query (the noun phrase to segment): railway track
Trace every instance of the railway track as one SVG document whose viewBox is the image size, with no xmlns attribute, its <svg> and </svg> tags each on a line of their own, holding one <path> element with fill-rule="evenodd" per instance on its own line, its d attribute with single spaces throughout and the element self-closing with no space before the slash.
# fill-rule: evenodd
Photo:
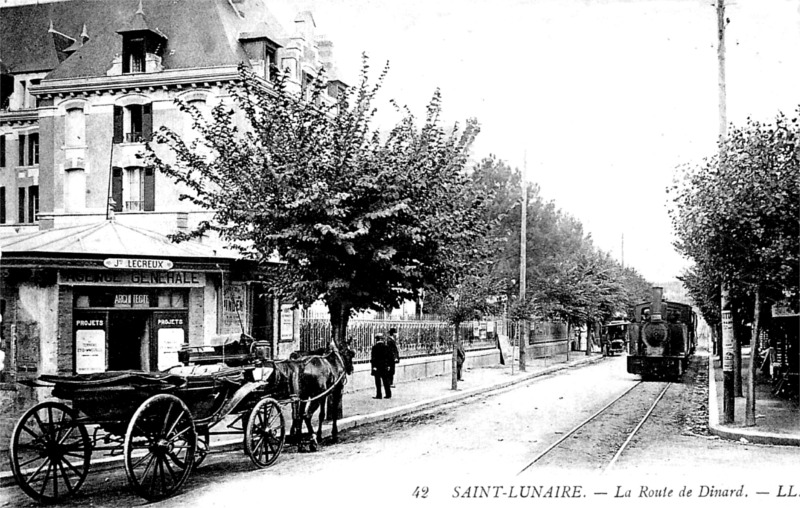
<svg viewBox="0 0 800 508">
<path fill-rule="evenodd" d="M 671 382 L 647 383 L 639 381 L 613 400 L 562 436 L 555 442 L 532 459 L 518 474 L 519 476 L 534 467 L 586 467 L 604 472 L 611 470 L 636 435 L 651 415 L 672 384 Z"/>
</svg>

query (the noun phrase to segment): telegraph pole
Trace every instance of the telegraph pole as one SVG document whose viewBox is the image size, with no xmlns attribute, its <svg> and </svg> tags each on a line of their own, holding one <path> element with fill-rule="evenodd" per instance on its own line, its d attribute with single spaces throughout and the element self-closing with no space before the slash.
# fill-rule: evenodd
<svg viewBox="0 0 800 508">
<path fill-rule="evenodd" d="M 735 374 L 734 370 L 735 344 L 732 315 L 728 289 L 724 281 L 721 287 L 722 348 L 723 392 L 723 423 L 733 423 L 735 411 L 734 384 Z M 725 0 L 716 0 L 718 39 L 718 82 L 719 104 L 719 164 L 723 164 L 724 156 L 724 146 L 727 136 L 726 86 L 725 77 Z"/>
<path fill-rule="evenodd" d="M 521 175 L 521 185 L 522 189 L 521 206 L 520 250 L 520 277 L 519 298 L 520 304 L 524 305 L 526 297 L 526 270 L 527 262 L 526 258 L 527 216 L 527 183 L 525 178 L 525 174 L 527 167 L 527 158 L 525 154 L 523 171 Z M 520 324 L 519 351 L 519 368 L 520 372 L 526 372 L 526 349 L 528 337 L 527 328 L 527 319 L 523 319 Z"/>
</svg>

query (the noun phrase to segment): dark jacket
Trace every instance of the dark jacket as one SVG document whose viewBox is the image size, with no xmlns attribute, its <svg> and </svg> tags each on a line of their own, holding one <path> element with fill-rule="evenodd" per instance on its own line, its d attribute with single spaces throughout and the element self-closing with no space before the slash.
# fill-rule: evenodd
<svg viewBox="0 0 800 508">
<path fill-rule="evenodd" d="M 395 339 L 390 335 L 387 341 L 387 344 L 392 354 L 395 363 L 399 363 L 400 359 L 399 350 Z"/>
<path fill-rule="evenodd" d="M 371 354 L 371 370 L 373 376 L 383 376 L 388 374 L 394 366 L 394 359 L 388 345 L 384 342 L 378 342 L 372 347 Z"/>
</svg>

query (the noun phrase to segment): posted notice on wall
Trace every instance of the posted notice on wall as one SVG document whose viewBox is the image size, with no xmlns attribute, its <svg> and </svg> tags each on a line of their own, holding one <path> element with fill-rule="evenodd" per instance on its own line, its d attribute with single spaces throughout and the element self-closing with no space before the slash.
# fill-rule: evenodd
<svg viewBox="0 0 800 508">
<path fill-rule="evenodd" d="M 183 328 L 160 328 L 158 331 L 158 370 L 162 371 L 179 364 L 178 354 L 181 348 L 184 344 L 184 332 Z"/>
<path fill-rule="evenodd" d="M 106 371 L 106 343 L 105 330 L 99 329 L 80 329 L 76 331 L 76 372 L 79 374 L 86 374 Z"/>
<path fill-rule="evenodd" d="M 723 372 L 733 372 L 734 368 L 734 334 L 731 310 L 723 310 L 721 314 L 722 320 L 722 351 L 723 355 L 722 360 L 722 368 Z"/>
<path fill-rule="evenodd" d="M 281 305 L 280 322 L 280 342 L 292 342 L 294 335 L 294 313 L 290 305 Z"/>
</svg>

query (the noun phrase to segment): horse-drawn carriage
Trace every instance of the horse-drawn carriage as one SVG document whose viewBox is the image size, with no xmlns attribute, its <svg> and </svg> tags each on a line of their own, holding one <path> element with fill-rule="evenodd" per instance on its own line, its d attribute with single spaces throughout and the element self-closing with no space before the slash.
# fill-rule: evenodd
<svg viewBox="0 0 800 508">
<path fill-rule="evenodd" d="M 12 471 L 19 486 L 31 497 L 40 501 L 54 501 L 78 492 L 87 477 L 92 453 L 101 452 L 122 457 L 130 485 L 137 494 L 149 500 L 165 498 L 176 492 L 187 479 L 192 469 L 204 459 L 208 451 L 212 434 L 243 434 L 243 449 L 257 467 L 264 468 L 274 463 L 282 451 L 285 440 L 285 423 L 279 402 L 272 397 L 275 387 L 270 375 L 272 370 L 259 343 L 242 339 L 240 347 L 188 348 L 180 353 L 185 364 L 162 372 L 115 371 L 67 376 L 43 375 L 31 385 L 53 387 L 53 397 L 70 401 L 72 406 L 56 401 L 44 401 L 23 414 L 13 430 L 10 448 Z M 225 426 L 220 432 L 213 429 L 216 425 Z"/>
</svg>

